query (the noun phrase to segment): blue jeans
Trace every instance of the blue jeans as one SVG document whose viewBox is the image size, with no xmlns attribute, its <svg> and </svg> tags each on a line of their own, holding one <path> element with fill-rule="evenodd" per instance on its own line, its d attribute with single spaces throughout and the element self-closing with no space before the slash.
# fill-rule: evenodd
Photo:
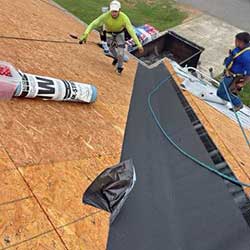
<svg viewBox="0 0 250 250">
<path fill-rule="evenodd" d="M 110 51 L 114 58 L 116 58 L 118 61 L 117 67 L 119 68 L 123 68 L 124 59 L 125 43 L 125 34 L 126 33 L 122 32 L 118 34 L 115 37 L 111 34 L 107 33 L 107 43 L 109 47 Z"/>
<path fill-rule="evenodd" d="M 217 96 L 218 96 L 223 99 L 229 102 L 231 102 L 230 101 L 226 92 L 225 88 L 227 88 L 229 95 L 231 98 L 232 104 L 237 107 L 242 105 L 242 102 L 240 98 L 233 94 L 232 93 L 230 90 L 230 86 L 232 85 L 234 79 L 235 78 L 231 77 L 224 76 L 217 91 Z M 224 88 L 224 85 L 226 86 Z M 224 81 L 224 84 L 223 83 Z"/>
</svg>

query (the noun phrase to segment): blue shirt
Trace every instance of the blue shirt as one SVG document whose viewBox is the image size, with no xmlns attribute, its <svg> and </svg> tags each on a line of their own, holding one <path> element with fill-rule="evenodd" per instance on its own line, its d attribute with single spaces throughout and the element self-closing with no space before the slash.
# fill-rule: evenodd
<svg viewBox="0 0 250 250">
<path fill-rule="evenodd" d="M 235 59 L 232 67 L 230 70 L 232 73 L 236 74 L 240 74 L 250 76 L 250 51 L 245 51 L 244 53 L 239 56 Z M 230 56 L 225 59 L 224 63 L 226 67 L 233 61 L 233 57 L 242 50 L 238 48 L 235 48 L 232 52 Z"/>
</svg>

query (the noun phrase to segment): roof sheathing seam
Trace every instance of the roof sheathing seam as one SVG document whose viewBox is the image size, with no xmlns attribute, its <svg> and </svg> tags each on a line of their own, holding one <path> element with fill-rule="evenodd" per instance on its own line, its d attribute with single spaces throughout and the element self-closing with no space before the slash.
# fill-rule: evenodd
<svg viewBox="0 0 250 250">
<path fill-rule="evenodd" d="M 15 164 L 11 157 L 11 156 L 5 148 L 5 151 L 7 154 L 9 158 L 12 162 L 15 168 L 18 172 L 21 177 L 26 185 L 30 191 L 33 197 L 43 213 L 47 219 L 49 223 L 52 227 L 54 232 L 57 234 L 58 238 L 59 239 L 66 250 L 69 250 L 65 242 L 58 231 L 56 227 L 52 221 L 44 208 L 38 198 L 35 194 L 31 187 L 29 183 L 24 176 L 21 171 Z"/>
</svg>

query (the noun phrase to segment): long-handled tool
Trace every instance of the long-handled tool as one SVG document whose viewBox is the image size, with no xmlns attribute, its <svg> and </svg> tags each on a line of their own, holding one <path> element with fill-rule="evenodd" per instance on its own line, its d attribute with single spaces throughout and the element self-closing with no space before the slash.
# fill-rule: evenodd
<svg viewBox="0 0 250 250">
<path fill-rule="evenodd" d="M 0 35 L 0 39 L 13 40 L 19 40 L 33 42 L 37 42 L 50 43 L 67 44 L 76 44 L 75 42 L 60 40 L 56 40 L 44 39 L 28 38 L 22 37 L 10 36 Z"/>
<path fill-rule="evenodd" d="M 78 36 L 72 33 L 69 34 L 69 35 L 71 38 L 79 40 Z"/>
<path fill-rule="evenodd" d="M 73 33 L 69 33 L 69 37 L 70 37 L 76 40 L 80 40 L 80 38 L 78 36 Z M 89 43 L 97 45 L 97 43 L 92 41 L 88 41 L 88 43 Z"/>
</svg>

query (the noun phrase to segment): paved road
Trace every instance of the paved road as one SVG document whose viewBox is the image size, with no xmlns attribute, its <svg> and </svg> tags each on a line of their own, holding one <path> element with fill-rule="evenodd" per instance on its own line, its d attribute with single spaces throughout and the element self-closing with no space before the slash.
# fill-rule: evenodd
<svg viewBox="0 0 250 250">
<path fill-rule="evenodd" d="M 250 32 L 250 0 L 176 0 L 178 1 L 176 2 L 193 5 L 192 6 L 219 18 L 224 20 L 225 21 L 246 31 Z"/>
</svg>

